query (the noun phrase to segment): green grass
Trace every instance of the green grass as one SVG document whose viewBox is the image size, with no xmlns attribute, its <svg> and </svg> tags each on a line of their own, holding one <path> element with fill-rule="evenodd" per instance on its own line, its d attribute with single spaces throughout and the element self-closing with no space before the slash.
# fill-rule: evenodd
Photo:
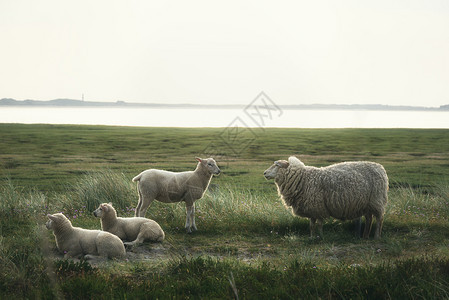
<svg viewBox="0 0 449 300">
<path fill-rule="evenodd" d="M 435 299 L 448 298 L 449 266 L 449 130 L 367 129 L 258 129 L 256 138 L 244 149 L 236 153 L 220 136 L 225 129 L 199 128 L 152 128 L 0 124 L 0 266 L 0 298 L 137 298 L 233 298 L 237 294 L 240 299 L 280 298 L 372 298 L 426 298 Z M 146 168 L 158 168 L 176 171 L 192 170 L 195 166 L 194 156 L 207 157 L 212 151 L 219 154 L 216 158 L 223 173 L 212 180 L 215 188 L 197 203 L 196 221 L 199 231 L 191 235 L 184 233 L 185 208 L 182 203 L 173 204 L 153 203 L 146 216 L 158 222 L 166 233 L 166 239 L 161 245 L 145 244 L 129 255 L 128 261 L 112 261 L 91 265 L 82 261 L 64 261 L 56 252 L 54 238 L 44 227 L 47 213 L 62 212 L 77 226 L 98 230 L 100 223 L 91 213 L 100 203 L 112 201 L 120 216 L 132 216 L 138 198 L 135 185 L 131 178 Z M 329 219 L 324 226 L 324 240 L 310 240 L 308 219 L 294 217 L 282 206 L 273 183 L 265 180 L 261 174 L 274 160 L 284 159 L 293 154 L 298 155 L 306 164 L 320 166 L 347 160 L 371 160 L 384 164 L 390 179 L 390 191 L 382 238 L 378 240 L 364 240 L 354 237 L 352 223 Z"/>
</svg>

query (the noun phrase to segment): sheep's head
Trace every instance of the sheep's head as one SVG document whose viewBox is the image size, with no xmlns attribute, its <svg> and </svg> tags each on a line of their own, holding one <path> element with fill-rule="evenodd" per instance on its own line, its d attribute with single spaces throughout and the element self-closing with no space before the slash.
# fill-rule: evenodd
<svg viewBox="0 0 449 300">
<path fill-rule="evenodd" d="M 101 218 L 108 213 L 114 210 L 113 206 L 112 208 L 112 203 L 102 203 L 93 213 L 95 217 L 97 217 Z"/>
<path fill-rule="evenodd" d="M 64 223 L 71 222 L 61 213 L 57 213 L 52 215 L 51 214 L 47 214 L 47 216 L 49 219 L 46 223 L 46 225 L 47 229 L 52 230 L 53 230 L 59 226 Z"/>
<path fill-rule="evenodd" d="M 196 157 L 196 159 L 203 167 L 207 169 L 210 174 L 219 175 L 221 171 L 217 165 L 216 161 L 212 158 L 202 159 L 198 157 Z"/>
<path fill-rule="evenodd" d="M 285 169 L 289 166 L 289 162 L 288 162 L 284 160 L 277 160 L 279 161 L 275 161 L 272 166 L 271 166 L 266 170 L 264 172 L 264 176 L 267 180 L 276 178 L 277 175 L 280 170 Z"/>
</svg>

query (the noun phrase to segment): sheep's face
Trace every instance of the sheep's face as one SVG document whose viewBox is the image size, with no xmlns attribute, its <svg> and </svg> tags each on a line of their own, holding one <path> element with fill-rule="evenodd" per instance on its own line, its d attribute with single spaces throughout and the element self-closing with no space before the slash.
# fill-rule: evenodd
<svg viewBox="0 0 449 300">
<path fill-rule="evenodd" d="M 279 171 L 288 167 L 289 165 L 290 164 L 286 161 L 284 160 L 278 160 L 280 161 L 275 161 L 273 165 L 268 168 L 268 169 L 264 171 L 264 176 L 267 180 L 271 179 L 275 179 Z"/>
<path fill-rule="evenodd" d="M 50 219 L 46 222 L 46 225 L 47 229 L 52 230 L 53 230 L 60 224 L 68 220 L 63 214 L 59 213 L 55 214 L 52 214 L 54 215 L 49 214 L 46 216 Z"/>
<path fill-rule="evenodd" d="M 202 164 L 206 167 L 210 174 L 219 175 L 221 171 L 217 165 L 216 161 L 212 158 L 203 159 L 199 158 L 195 158 Z"/>
<path fill-rule="evenodd" d="M 106 203 L 102 203 L 93 213 L 95 217 L 99 217 L 99 218 L 103 217 L 106 213 L 112 209 L 112 207 L 111 205 Z"/>
</svg>

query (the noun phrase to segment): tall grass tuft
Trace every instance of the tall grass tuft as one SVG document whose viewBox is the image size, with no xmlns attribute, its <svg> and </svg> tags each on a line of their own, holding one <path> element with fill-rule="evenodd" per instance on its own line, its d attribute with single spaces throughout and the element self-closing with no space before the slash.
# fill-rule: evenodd
<svg viewBox="0 0 449 300">
<path fill-rule="evenodd" d="M 117 173 L 111 170 L 105 170 L 97 172 L 90 172 L 77 181 L 72 187 L 74 200 L 70 201 L 80 206 L 84 206 L 89 211 L 93 211 L 102 203 L 112 202 L 114 207 L 123 209 L 135 204 L 137 197 L 136 187 L 132 184 L 131 180 L 122 173 Z"/>
<path fill-rule="evenodd" d="M 37 232 L 38 226 L 36 226 L 47 211 L 48 203 L 47 197 L 43 194 L 35 191 L 25 192 L 21 189 L 13 185 L 11 181 L 6 180 L 0 187 L 0 295 L 4 296 L 9 294 L 18 295 L 28 295 L 22 298 L 41 298 L 39 295 L 40 291 L 44 291 L 47 287 L 45 270 L 43 266 L 43 259 L 40 247 L 41 237 Z M 35 289 L 35 286 L 40 286 L 40 290 Z"/>
<path fill-rule="evenodd" d="M 221 226 L 225 229 L 247 230 L 259 232 L 274 229 L 280 229 L 290 225 L 295 219 L 288 210 L 285 209 L 281 202 L 275 194 L 269 194 L 247 189 L 238 189 L 231 185 L 220 187 L 219 191 L 209 192 L 202 199 L 197 202 L 197 211 L 196 215 L 198 219 L 197 223 L 204 222 L 210 226 L 216 227 Z"/>
<path fill-rule="evenodd" d="M 300 219 L 293 216 L 290 211 L 286 210 L 280 200 L 275 193 L 269 194 L 265 192 L 254 190 L 238 188 L 232 185 L 224 185 L 213 191 L 207 191 L 203 197 L 195 202 L 196 211 L 195 216 L 196 220 L 196 224 L 202 232 L 208 231 L 210 233 L 230 230 L 243 233 L 246 232 L 268 232 L 272 231 L 284 234 L 293 231 L 292 227 L 297 225 Z M 162 203 L 154 200 L 147 212 L 146 217 L 156 220 L 160 224 L 165 228 L 182 228 L 186 216 L 185 203 Z M 135 198 L 133 205 L 137 203 Z"/>
<path fill-rule="evenodd" d="M 414 222 L 418 221 L 427 223 L 433 221 L 447 220 L 449 216 L 449 201 L 448 197 L 449 193 L 449 186 L 445 186 L 441 185 L 438 189 L 438 193 L 428 193 L 419 189 L 414 189 L 410 187 L 403 187 L 396 189 L 390 191 L 389 198 L 389 202 L 387 206 L 387 215 L 398 217 L 402 219 Z"/>
<path fill-rule="evenodd" d="M 28 217 L 30 213 L 46 212 L 48 205 L 48 198 L 42 193 L 33 190 L 26 192 L 23 191 L 23 189 L 17 187 L 9 180 L 5 180 L 0 187 L 0 215 L 3 220 L 7 219 L 14 218 Z"/>
</svg>

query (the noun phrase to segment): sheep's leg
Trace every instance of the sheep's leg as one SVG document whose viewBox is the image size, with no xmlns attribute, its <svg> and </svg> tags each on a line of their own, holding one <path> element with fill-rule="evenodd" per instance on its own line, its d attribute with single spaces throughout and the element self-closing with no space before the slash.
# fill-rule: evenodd
<svg viewBox="0 0 449 300">
<path fill-rule="evenodd" d="M 356 237 L 360 238 L 361 236 L 361 230 L 362 222 L 361 217 L 354 220 L 355 233 Z"/>
<path fill-rule="evenodd" d="M 142 194 L 139 186 L 140 182 L 139 182 L 137 186 L 137 189 L 139 196 L 138 204 L 135 210 L 135 212 L 134 216 L 136 217 L 140 217 L 140 214 L 143 200 L 143 196 Z"/>
<path fill-rule="evenodd" d="M 154 198 L 146 197 L 139 197 L 139 202 L 137 208 L 136 206 L 135 216 L 138 217 L 145 217 L 146 212 L 148 208 L 154 200 Z"/>
<path fill-rule="evenodd" d="M 191 228 L 193 231 L 197 231 L 197 229 L 195 221 L 195 204 L 193 204 L 191 214 Z"/>
<path fill-rule="evenodd" d="M 381 214 L 376 216 L 376 226 L 374 238 L 377 239 L 379 239 L 381 235 L 382 228 L 383 222 L 383 215 Z"/>
<path fill-rule="evenodd" d="M 134 215 L 136 217 L 140 217 L 140 213 L 142 204 L 142 201 L 140 197 L 139 198 L 138 205 L 136 207 Z"/>
<path fill-rule="evenodd" d="M 323 236 L 323 231 L 322 227 L 323 225 L 323 221 L 322 219 L 310 218 L 310 238 L 313 238 L 311 239 L 318 237 L 322 238 Z M 316 233 L 316 228 L 318 225 L 318 236 L 316 236 L 315 231 Z"/>
<path fill-rule="evenodd" d="M 365 217 L 365 226 L 363 236 L 363 238 L 369 238 L 370 233 L 372 225 L 372 214 L 366 214 Z"/>
<path fill-rule="evenodd" d="M 83 256 L 84 260 L 92 260 L 96 258 L 96 256 L 89 254 Z"/>
<path fill-rule="evenodd" d="M 187 206 L 186 204 L 186 219 L 185 228 L 187 233 L 192 233 L 191 226 L 191 217 L 193 208 L 193 204 L 192 206 Z"/>
<path fill-rule="evenodd" d="M 315 231 L 317 225 L 318 226 L 318 230 L 319 238 L 323 238 L 323 221 L 322 219 L 310 218 L 310 226 L 311 234 L 310 238 L 314 239 L 314 238 L 318 237 L 315 235 Z"/>
<path fill-rule="evenodd" d="M 155 197 L 152 193 L 148 194 L 147 193 L 143 193 L 140 186 L 140 182 L 139 182 L 137 190 L 138 190 L 139 198 L 137 207 L 136 207 L 134 216 L 137 217 L 145 217 L 145 215 L 146 211 L 152 202 L 154 201 Z"/>
<path fill-rule="evenodd" d="M 317 219 L 317 221 L 319 236 L 322 240 L 324 236 L 323 235 L 323 220 L 321 219 Z"/>
<path fill-rule="evenodd" d="M 315 236 L 315 227 L 316 219 L 314 218 L 310 218 L 310 238 L 314 238 Z"/>
<path fill-rule="evenodd" d="M 141 225 L 140 230 L 135 240 L 131 242 L 126 242 L 124 243 L 127 248 L 132 248 L 146 241 L 159 242 L 161 241 L 161 238 L 158 232 L 155 232 L 152 227 L 151 224 L 145 223 Z"/>
</svg>

